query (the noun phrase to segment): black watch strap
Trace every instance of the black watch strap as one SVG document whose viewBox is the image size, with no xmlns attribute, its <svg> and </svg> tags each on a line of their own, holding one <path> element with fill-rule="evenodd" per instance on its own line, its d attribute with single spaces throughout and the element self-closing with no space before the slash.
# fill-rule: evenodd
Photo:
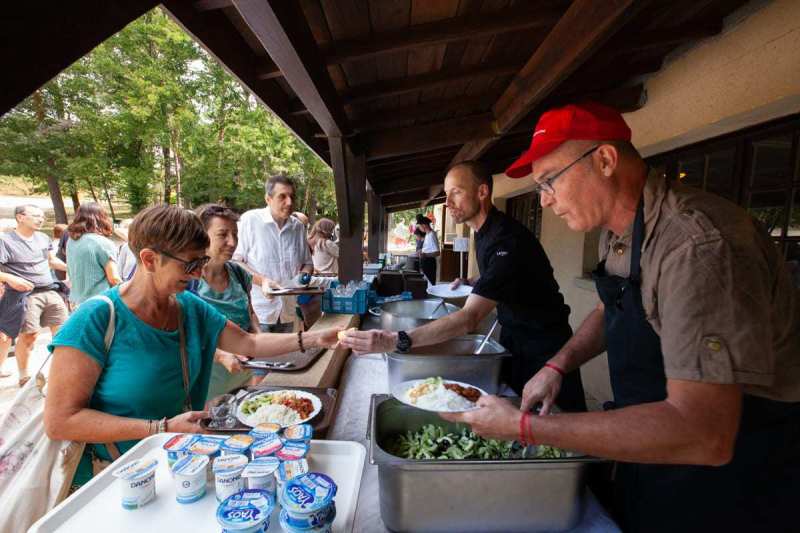
<svg viewBox="0 0 800 533">
<path fill-rule="evenodd" d="M 410 336 L 404 331 L 398 331 L 398 338 L 396 348 L 397 352 L 401 353 L 405 353 L 411 350 L 412 342 Z"/>
</svg>

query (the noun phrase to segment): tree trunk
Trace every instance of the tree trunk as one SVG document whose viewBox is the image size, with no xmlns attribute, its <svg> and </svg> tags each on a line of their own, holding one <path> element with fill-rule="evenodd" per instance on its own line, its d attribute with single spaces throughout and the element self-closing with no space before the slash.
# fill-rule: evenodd
<svg viewBox="0 0 800 533">
<path fill-rule="evenodd" d="M 80 206 L 80 200 L 78 192 L 78 187 L 75 179 L 74 178 L 70 180 L 70 189 L 69 193 L 71 198 L 73 207 L 73 211 L 76 212 Z"/>
<path fill-rule="evenodd" d="M 67 213 L 65 208 L 58 178 L 53 173 L 49 173 L 46 177 L 47 184 L 54 210 L 55 216 L 55 222 L 61 224 L 67 224 L 68 220 Z"/>
<path fill-rule="evenodd" d="M 169 146 L 162 146 L 163 181 L 164 187 L 164 203 L 169 204 L 171 197 L 171 168 L 170 151 Z"/>
<path fill-rule="evenodd" d="M 111 216 L 112 220 L 116 222 L 116 218 L 112 202 L 111 201 L 106 180 L 104 176 L 101 176 L 101 180 Z"/>
<path fill-rule="evenodd" d="M 86 181 L 90 190 L 93 200 L 96 203 L 100 203 L 100 202 L 97 196 L 95 189 L 91 180 L 87 178 Z"/>
<path fill-rule="evenodd" d="M 181 184 L 181 160 L 180 153 L 178 149 L 178 131 L 174 128 L 170 128 L 170 138 L 171 148 L 173 155 L 173 160 L 175 168 L 175 173 L 174 171 L 175 179 L 176 205 L 183 206 Z"/>
</svg>

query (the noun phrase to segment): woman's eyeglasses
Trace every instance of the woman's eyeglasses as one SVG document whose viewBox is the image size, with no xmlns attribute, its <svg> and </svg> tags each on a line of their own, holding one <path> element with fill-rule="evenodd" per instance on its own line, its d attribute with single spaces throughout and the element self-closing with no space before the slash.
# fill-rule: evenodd
<svg viewBox="0 0 800 533">
<path fill-rule="evenodd" d="M 186 260 L 182 259 L 162 250 L 155 250 L 159 253 L 184 265 L 184 272 L 187 274 L 191 274 L 203 268 L 210 260 L 210 256 L 205 256 L 191 260 Z"/>
</svg>

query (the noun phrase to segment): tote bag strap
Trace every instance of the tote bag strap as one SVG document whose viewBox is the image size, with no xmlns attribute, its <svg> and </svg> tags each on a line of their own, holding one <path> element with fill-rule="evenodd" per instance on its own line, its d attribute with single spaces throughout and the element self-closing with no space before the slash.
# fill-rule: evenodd
<svg viewBox="0 0 800 533">
<path fill-rule="evenodd" d="M 175 300 L 178 310 L 178 325 L 180 344 L 180 358 L 182 370 L 184 393 L 184 411 L 191 411 L 192 409 L 190 394 L 190 385 L 188 359 L 186 348 L 186 338 L 183 319 L 182 308 L 177 298 Z"/>
</svg>

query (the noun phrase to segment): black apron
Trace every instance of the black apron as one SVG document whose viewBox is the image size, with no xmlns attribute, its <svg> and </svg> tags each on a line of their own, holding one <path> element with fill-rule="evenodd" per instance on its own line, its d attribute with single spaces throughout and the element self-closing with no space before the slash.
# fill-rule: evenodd
<svg viewBox="0 0 800 533">
<path fill-rule="evenodd" d="M 732 462 L 722 467 L 618 463 L 615 484 L 616 511 L 625 531 L 640 532 L 678 531 L 763 532 L 800 531 L 800 515 L 794 510 L 800 507 L 800 403 L 780 402 L 744 394 L 741 418 Z M 594 276 L 599 295 L 605 306 L 605 330 L 611 381 L 616 408 L 664 400 L 666 396 L 666 380 L 659 337 L 648 322 L 643 308 L 640 285 L 640 259 L 644 233 L 643 203 L 639 202 L 632 237 L 630 278 L 606 275 L 604 261 L 599 264 Z"/>
</svg>

